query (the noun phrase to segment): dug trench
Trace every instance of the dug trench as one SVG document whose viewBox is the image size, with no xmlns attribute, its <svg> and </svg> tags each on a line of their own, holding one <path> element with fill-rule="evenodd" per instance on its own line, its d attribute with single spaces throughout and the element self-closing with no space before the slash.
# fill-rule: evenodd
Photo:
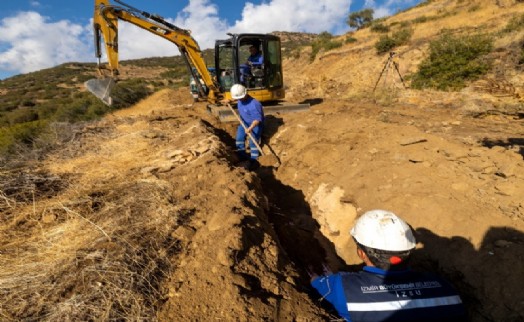
<svg viewBox="0 0 524 322">
<path fill-rule="evenodd" d="M 253 187 L 253 192 L 257 194 L 264 200 L 262 221 L 264 229 L 273 237 L 280 254 L 278 269 L 290 266 L 293 273 L 286 277 L 286 281 L 291 281 L 298 291 L 306 295 L 311 302 L 307 301 L 296 307 L 297 311 L 293 312 L 281 308 L 284 298 L 280 298 L 274 309 L 273 321 L 290 320 L 299 320 L 303 318 L 299 312 L 304 309 L 299 306 L 314 304 L 318 314 L 313 320 L 338 320 L 337 316 L 332 306 L 326 301 L 320 301 L 320 296 L 309 286 L 312 274 L 319 275 L 323 273 L 329 268 L 337 271 L 346 269 L 353 270 L 359 269 L 362 265 L 347 265 L 337 253 L 333 242 L 326 238 L 320 230 L 320 226 L 312 215 L 312 211 L 303 192 L 281 182 L 275 175 L 281 165 L 279 157 L 268 143 L 271 136 L 277 133 L 278 127 L 282 125 L 282 118 L 267 115 L 265 123 L 263 154 L 258 160 L 259 164 L 254 169 L 246 170 L 242 162 L 238 160 L 236 152 L 233 148 L 235 144 L 235 133 L 238 126 L 236 123 L 220 123 L 203 121 L 212 131 L 228 148 L 231 166 L 248 172 L 254 177 L 259 185 Z M 256 293 L 265 293 L 260 288 Z M 261 287 L 260 283 L 255 283 L 257 288 Z"/>
<path fill-rule="evenodd" d="M 299 274 L 301 285 L 315 299 L 319 297 L 308 288 L 307 267 L 319 272 L 323 262 L 333 270 L 358 270 L 361 266 L 348 232 L 355 218 L 364 211 L 378 208 L 393 209 L 411 224 L 419 244 L 410 261 L 413 269 L 438 273 L 452 282 L 462 296 L 472 321 L 521 320 L 524 299 L 516 284 L 522 283 L 522 277 L 512 273 L 524 254 L 524 236 L 522 232 L 524 214 L 522 202 L 524 195 L 522 171 L 523 163 L 522 147 L 518 138 L 522 132 L 522 118 L 512 114 L 486 118 L 454 105 L 446 107 L 427 105 L 423 109 L 407 104 L 384 107 L 372 101 L 334 100 L 315 105 L 310 111 L 268 118 L 265 153 L 276 153 L 280 161 L 278 167 L 260 169 L 255 172 L 269 201 L 268 219 L 275 231 L 279 244 Z M 234 132 L 234 127 L 226 130 L 231 136 Z"/>
</svg>

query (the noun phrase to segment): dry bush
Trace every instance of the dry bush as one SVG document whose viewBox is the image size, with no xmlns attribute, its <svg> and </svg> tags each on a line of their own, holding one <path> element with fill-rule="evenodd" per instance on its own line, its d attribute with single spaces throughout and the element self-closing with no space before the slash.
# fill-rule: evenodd
<svg viewBox="0 0 524 322">
<path fill-rule="evenodd" d="M 160 289 L 161 282 L 173 269 L 169 258 L 182 251 L 182 243 L 170 235 L 174 228 L 185 223 L 194 212 L 190 209 L 177 209 L 168 187 L 160 186 L 158 182 L 138 182 L 119 186 L 99 185 L 96 191 L 77 192 L 76 197 L 63 202 L 57 201 L 39 202 L 38 207 L 26 201 L 18 202 L 4 192 L 0 193 L 2 208 L 0 226 L 0 320 L 49 321 L 106 320 L 155 320 L 155 310 L 164 297 Z"/>
</svg>

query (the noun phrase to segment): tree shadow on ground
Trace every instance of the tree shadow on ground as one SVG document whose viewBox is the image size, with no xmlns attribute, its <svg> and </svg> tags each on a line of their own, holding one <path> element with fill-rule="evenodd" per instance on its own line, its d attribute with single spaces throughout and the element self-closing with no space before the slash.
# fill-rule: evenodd
<svg viewBox="0 0 524 322">
<path fill-rule="evenodd" d="M 471 321 L 522 321 L 524 317 L 524 294 L 521 289 L 524 284 L 524 275 L 522 275 L 522 258 L 524 258 L 524 233 L 509 227 L 492 227 L 486 233 L 478 250 L 470 241 L 461 236 L 445 237 L 439 236 L 426 228 L 418 228 L 415 232 L 417 240 L 423 247 L 414 251 L 411 260 L 411 265 L 415 270 L 434 272 L 449 280 L 458 290 L 466 307 Z"/>
<path fill-rule="evenodd" d="M 495 146 L 499 146 L 507 148 L 511 148 L 518 149 L 517 153 L 521 155 L 524 160 L 524 138 L 509 138 L 506 140 L 493 140 L 486 138 L 484 138 L 481 142 L 482 145 L 486 147 L 491 148 Z"/>
</svg>

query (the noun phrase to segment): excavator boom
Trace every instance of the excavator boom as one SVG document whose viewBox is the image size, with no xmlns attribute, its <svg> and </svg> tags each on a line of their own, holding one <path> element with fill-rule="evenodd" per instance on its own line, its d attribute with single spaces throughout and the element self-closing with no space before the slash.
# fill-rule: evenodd
<svg viewBox="0 0 524 322">
<path fill-rule="evenodd" d="M 95 0 L 94 22 L 93 23 L 95 39 L 95 54 L 98 59 L 99 73 L 106 78 L 89 80 L 85 85 L 88 90 L 107 104 L 111 104 L 110 92 L 115 83 L 114 81 L 119 74 L 118 24 L 119 20 L 126 21 L 167 40 L 175 44 L 183 57 L 190 72 L 195 79 L 201 79 L 209 91 L 205 94 L 203 87 L 198 86 L 202 96 L 207 96 L 209 102 L 214 103 L 220 98 L 220 92 L 208 70 L 198 43 L 194 40 L 189 31 L 178 27 L 170 23 L 161 17 L 132 7 L 118 0 L 113 0 L 123 6 L 112 5 L 109 0 Z M 102 55 L 101 46 L 102 37 L 104 41 L 108 62 L 107 66 L 102 65 L 100 60 Z M 109 70 L 109 75 L 103 72 Z"/>
</svg>

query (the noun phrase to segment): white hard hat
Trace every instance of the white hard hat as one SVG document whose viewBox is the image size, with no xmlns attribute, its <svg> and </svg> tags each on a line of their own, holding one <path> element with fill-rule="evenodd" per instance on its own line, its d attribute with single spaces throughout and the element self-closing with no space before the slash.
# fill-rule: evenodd
<svg viewBox="0 0 524 322">
<path fill-rule="evenodd" d="M 390 251 L 408 251 L 416 247 L 416 241 L 410 228 L 404 221 L 391 212 L 384 210 L 373 210 L 365 213 L 358 219 L 355 225 L 351 230 L 350 233 L 356 240 L 361 245 L 376 249 Z"/>
<path fill-rule="evenodd" d="M 247 93 L 247 90 L 243 85 L 239 84 L 234 84 L 231 88 L 231 97 L 234 99 L 241 99 L 245 97 Z"/>
</svg>

